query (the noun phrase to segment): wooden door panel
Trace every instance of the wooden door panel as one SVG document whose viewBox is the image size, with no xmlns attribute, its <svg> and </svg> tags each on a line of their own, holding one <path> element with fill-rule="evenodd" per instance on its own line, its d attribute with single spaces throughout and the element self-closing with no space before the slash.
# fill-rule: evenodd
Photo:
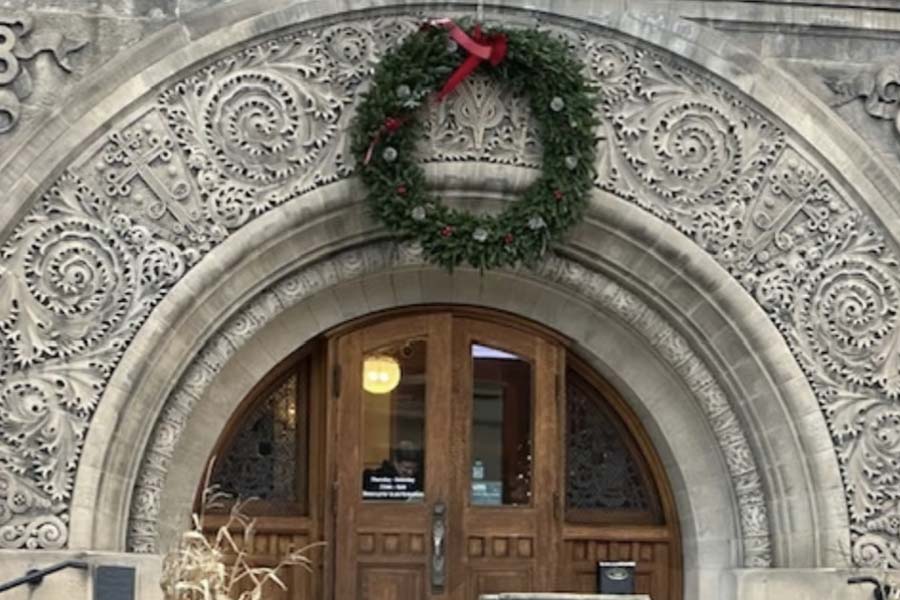
<svg viewBox="0 0 900 600">
<path fill-rule="evenodd" d="M 360 563 L 358 572 L 359 592 L 357 596 L 358 600 L 407 600 L 425 597 L 425 588 L 424 567 L 415 567 L 391 565 Z"/>
<path fill-rule="evenodd" d="M 333 339 L 330 353 L 343 368 L 329 436 L 333 441 L 331 459 L 338 494 L 327 519 L 335 523 L 332 600 L 372 599 L 381 600 L 476 600 L 481 593 L 548 591 L 596 592 L 596 562 L 603 560 L 635 560 L 637 593 L 649 593 L 656 600 L 680 600 L 680 553 L 673 511 L 661 509 L 658 520 L 635 521 L 629 513 L 616 522 L 608 509 L 601 519 L 566 519 L 577 515 L 568 509 L 566 491 L 566 354 L 557 342 L 522 328 L 443 312 L 384 320 Z M 412 336 L 428 340 L 423 501 L 417 502 L 362 501 L 360 494 L 360 467 L 373 461 L 359 443 L 365 433 L 358 390 L 361 386 L 360 363 L 365 355 Z M 446 502 L 446 585 L 432 589 L 432 512 L 438 502 Z M 530 364 L 530 375 L 508 379 L 509 368 L 474 361 L 473 343 L 513 355 Z M 494 448 L 493 469 L 501 463 L 500 476 L 478 477 L 503 488 L 500 501 L 482 488 L 472 491 L 473 475 L 487 448 Z M 485 409 L 472 407 L 500 388 L 496 438 L 485 428 Z M 528 433 L 528 471 L 507 457 L 509 439 L 522 441 Z M 523 474 L 530 484 L 527 501 L 516 486 L 507 496 L 507 476 Z M 530 381 L 531 406 L 523 413 L 519 386 L 515 381 Z M 516 399 L 508 411 L 507 398 Z M 519 422 L 528 418 L 528 430 Z"/>
<path fill-rule="evenodd" d="M 534 537 L 518 536 L 509 537 L 501 536 L 477 536 L 469 535 L 467 542 L 467 558 L 472 562 L 478 559 L 505 559 L 509 558 L 518 559 L 532 559 L 534 555 L 535 541 Z"/>
<path fill-rule="evenodd" d="M 335 352 L 342 367 L 335 431 L 335 470 L 337 482 L 334 590 L 335 600 L 356 598 L 382 600 L 426 600 L 431 594 L 430 563 L 432 517 L 433 507 L 448 496 L 450 475 L 445 453 L 449 443 L 450 378 L 448 370 L 451 320 L 449 314 L 397 319 L 377 324 L 346 335 L 335 341 Z M 368 406 L 379 405 L 377 416 L 393 410 L 405 384 L 415 387 L 416 421 L 421 437 L 419 473 L 424 479 L 423 497 L 396 501 L 362 497 L 362 473 L 371 473 L 362 438 L 370 433 L 365 422 Z M 368 395 L 362 391 L 362 367 L 365 356 L 397 350 L 403 350 L 396 357 L 402 364 L 400 385 L 388 394 Z M 380 431 L 382 448 L 386 438 L 393 445 L 393 413 L 389 413 L 388 421 Z M 405 360 L 412 361 L 414 368 L 409 369 Z"/>
<path fill-rule="evenodd" d="M 477 600 L 481 594 L 495 594 L 507 592 L 526 592 L 533 591 L 535 586 L 533 569 L 528 566 L 517 568 L 480 568 L 476 566 L 471 569 L 466 586 L 466 600 Z"/>
<path fill-rule="evenodd" d="M 298 499 L 309 498 L 303 508 L 262 506 L 253 548 L 248 549 L 253 564 L 273 566 L 291 549 L 327 537 L 328 547 L 313 552 L 314 574 L 296 566 L 283 572 L 288 592 L 271 585 L 264 591 L 265 600 L 375 600 L 475 600 L 479 594 L 519 591 L 567 591 L 589 593 L 596 591 L 596 562 L 602 560 L 635 560 L 637 590 L 659 600 L 681 600 L 681 552 L 674 504 L 660 462 L 640 424 L 615 391 L 575 357 L 567 356 L 561 342 L 524 324 L 471 309 L 447 309 L 441 312 L 409 313 L 334 334 L 327 347 L 319 342 L 317 352 L 299 349 L 293 367 L 302 379 L 308 377 L 309 439 L 298 448 L 297 461 L 308 465 L 308 487 L 298 489 Z M 360 466 L 373 462 L 359 442 L 368 434 L 361 425 L 360 405 L 347 392 L 361 386 L 362 373 L 351 361 L 410 336 L 428 339 L 428 411 L 425 426 L 425 497 L 421 503 L 360 501 Z M 532 366 L 530 500 L 498 506 L 471 505 L 473 449 L 473 438 L 472 408 L 475 373 L 470 345 L 474 342 L 525 357 Z M 658 487 L 660 498 L 642 520 L 626 509 L 620 513 L 603 506 L 599 519 L 579 505 L 570 507 L 566 484 L 566 440 L 570 371 L 576 371 L 617 417 L 629 451 L 636 455 L 645 480 Z M 436 502 L 446 502 L 447 583 L 434 595 L 431 582 L 433 509 Z M 497 430 L 503 449 L 524 427 Z M 477 379 L 502 378 L 503 369 L 481 366 Z M 517 423 L 524 418 L 518 407 L 503 412 L 502 423 Z M 269 373 L 257 388 L 267 390 L 280 375 Z M 516 472 L 516 463 L 503 455 L 503 473 Z M 289 371 L 287 363 L 277 368 L 281 374 Z"/>
<path fill-rule="evenodd" d="M 253 567 L 276 567 L 290 552 L 309 545 L 311 537 L 308 532 L 299 531 L 295 532 L 285 531 L 284 518 L 280 518 L 280 526 L 274 531 L 267 531 L 265 525 L 266 517 L 261 517 L 262 530 L 257 530 L 253 537 L 251 546 L 247 547 L 240 531 L 233 531 L 233 538 L 238 548 L 246 553 L 247 562 Z M 311 550 L 307 554 L 312 562 L 312 572 L 299 565 L 293 565 L 280 569 L 277 574 L 286 589 L 272 582 L 264 586 L 262 597 L 268 600 L 312 600 L 319 597 L 323 556 L 322 548 L 318 547 Z M 252 581 L 248 579 L 235 585 L 232 596 L 237 597 L 243 592 L 253 589 Z M 207 528 L 206 534 L 212 542 L 216 534 L 216 529 Z M 229 563 L 233 557 L 226 555 L 225 562 Z"/>
<path fill-rule="evenodd" d="M 554 547 L 560 524 L 556 517 L 561 479 L 559 468 L 559 404 L 556 395 L 560 361 L 558 347 L 535 335 L 513 328 L 460 318 L 454 327 L 454 390 L 453 439 L 456 443 L 454 470 L 456 496 L 451 502 L 451 512 L 461 527 L 452 538 L 458 546 L 453 566 L 465 592 L 453 600 L 476 599 L 478 594 L 517 591 L 549 591 L 553 589 L 556 562 Z M 521 403 L 521 380 L 504 379 L 504 373 L 513 373 L 509 367 L 483 360 L 477 365 L 472 349 L 475 344 L 514 355 L 529 365 L 527 388 L 530 404 L 525 407 L 528 417 L 528 469 L 529 493 L 527 503 L 507 502 L 506 496 L 497 506 L 474 505 L 470 495 L 473 464 L 473 418 L 476 377 L 483 383 L 493 377 Z M 506 434 L 506 418 L 516 418 L 516 410 L 509 411 L 503 392 L 503 478 L 509 476 L 507 454 L 511 449 Z"/>
<path fill-rule="evenodd" d="M 377 531 L 369 532 L 361 531 L 358 536 L 358 550 L 360 555 L 364 556 L 377 554 L 384 558 L 395 557 L 402 560 L 415 559 L 426 559 L 426 539 L 421 530 L 410 532 L 392 532 Z"/>
</svg>

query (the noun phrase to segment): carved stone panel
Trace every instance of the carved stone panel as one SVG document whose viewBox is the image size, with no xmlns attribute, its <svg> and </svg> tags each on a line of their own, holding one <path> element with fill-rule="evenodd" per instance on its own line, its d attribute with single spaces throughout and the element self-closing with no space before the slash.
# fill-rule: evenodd
<svg viewBox="0 0 900 600">
<path fill-rule="evenodd" d="M 348 21 L 332 26 L 296 27 L 198 66 L 110 125 L 105 138 L 87 147 L 33 207 L 0 252 L 0 546 L 53 548 L 65 545 L 74 474 L 91 417 L 112 373 L 146 316 L 195 262 L 251 219 L 290 199 L 352 174 L 354 158 L 347 155 L 346 131 L 355 105 L 381 52 L 418 24 L 410 17 Z M 727 269 L 759 303 L 783 335 L 816 392 L 837 448 L 853 530 L 854 556 L 860 564 L 900 566 L 897 420 L 900 391 L 897 256 L 874 224 L 801 145 L 724 83 L 653 48 L 599 29 L 575 31 L 548 22 L 542 25 L 568 41 L 599 88 L 597 185 L 673 225 Z M 475 78 L 454 98 L 425 117 L 424 161 L 484 160 L 534 166 L 540 153 L 519 100 Z M 698 359 L 684 354 L 685 340 L 663 329 L 649 331 L 708 405 L 737 487 L 755 492 L 739 493 L 746 538 L 769 540 L 765 507 L 746 441 L 718 386 L 702 384 L 709 376 Z M 212 348 L 191 367 L 188 380 L 201 388 L 221 362 L 222 348 Z M 625 318 L 641 325 L 647 311 L 626 294 L 610 299 Z M 150 451 L 142 478 L 164 478 L 166 466 Z M 163 429 L 176 408 L 193 400 L 177 395 L 159 423 Z M 538 270 L 544 277 L 566 277 L 552 260 Z M 136 496 L 136 514 L 155 500 L 142 492 Z M 752 559 L 763 565 L 769 560 L 765 541 Z M 276 304 L 288 290 L 273 291 Z"/>
<path fill-rule="evenodd" d="M 26 64 L 36 58 L 39 54 L 46 53 L 50 55 L 57 66 L 68 74 L 73 70 L 69 55 L 82 49 L 89 42 L 85 39 L 73 38 L 51 28 L 35 27 L 34 19 L 29 13 L 5 13 L 0 8 L 0 135 L 12 131 L 20 120 L 23 102 L 33 95 L 34 87 L 33 77 Z"/>
</svg>

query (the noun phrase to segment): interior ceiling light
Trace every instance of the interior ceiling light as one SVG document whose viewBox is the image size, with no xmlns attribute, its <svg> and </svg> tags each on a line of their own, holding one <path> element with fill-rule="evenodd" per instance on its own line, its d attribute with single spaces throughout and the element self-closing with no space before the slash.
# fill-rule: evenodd
<svg viewBox="0 0 900 600">
<path fill-rule="evenodd" d="M 384 355 L 374 355 L 365 358 L 363 368 L 363 389 L 368 392 L 374 394 L 386 394 L 394 390 L 399 384 L 401 377 L 401 369 L 398 361 L 392 357 Z"/>
</svg>

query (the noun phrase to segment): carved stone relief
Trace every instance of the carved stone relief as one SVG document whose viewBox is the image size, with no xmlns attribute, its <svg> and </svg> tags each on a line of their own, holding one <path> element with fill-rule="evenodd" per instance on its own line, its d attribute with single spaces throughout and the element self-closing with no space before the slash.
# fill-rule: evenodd
<svg viewBox="0 0 900 600">
<path fill-rule="evenodd" d="M 825 83 L 835 96 L 831 103 L 835 107 L 861 99 L 867 114 L 874 118 L 894 121 L 895 133 L 900 134 L 900 65 L 893 61 L 854 70 L 853 72 L 832 72 L 825 75 Z"/>
<path fill-rule="evenodd" d="M 117 121 L 103 140 L 88 149 L 38 202 L 0 251 L 0 374 L 0 547 L 54 547 L 65 545 L 73 476 L 90 419 L 112 371 L 148 313 L 195 262 L 234 230 L 280 203 L 353 173 L 344 133 L 378 54 L 418 24 L 411 18 L 348 22 L 322 29 L 294 31 L 244 48 L 196 70 L 160 91 L 156 99 Z M 861 564 L 900 566 L 900 488 L 897 484 L 900 444 L 893 423 L 900 419 L 896 255 L 858 206 L 838 192 L 823 167 L 810 163 L 775 124 L 706 74 L 665 55 L 601 31 L 575 32 L 546 24 L 582 56 L 599 89 L 602 122 L 598 130 L 598 187 L 634 203 L 674 226 L 716 259 L 754 296 L 781 331 L 813 385 L 834 438 L 850 508 L 854 558 Z M 427 116 L 423 161 L 480 160 L 534 166 L 539 155 L 523 104 L 475 78 L 456 97 Z M 711 417 L 728 429 L 722 445 L 736 444 L 727 459 L 739 491 L 746 538 L 761 539 L 759 551 L 745 549 L 759 565 L 768 562 L 767 518 L 750 451 L 723 396 L 710 392 L 706 397 Z M 195 363 L 169 410 L 191 406 L 188 390 L 201 387 L 222 359 L 212 348 Z M 165 462 L 149 453 L 135 511 L 158 501 L 145 491 L 165 475 Z M 685 353 L 671 358 L 691 378 L 704 371 Z M 676 355 L 687 342 L 655 330 L 660 345 Z M 146 539 L 139 528 L 153 525 L 136 519 L 132 540 Z M 555 262 L 551 261 L 538 272 L 552 278 Z M 632 314 L 624 295 L 617 310 Z M 159 428 L 179 421 L 165 416 Z M 636 320 L 646 309 L 633 308 Z"/>
<path fill-rule="evenodd" d="M 0 14 L 0 134 L 11 131 L 17 124 L 21 111 L 21 103 L 31 95 L 33 90 L 32 78 L 24 63 L 33 59 L 42 52 L 50 53 L 59 67 L 69 73 L 73 69 L 68 56 L 87 45 L 87 40 L 73 39 L 57 31 L 41 29 L 34 31 L 33 18 L 27 14 Z"/>
</svg>

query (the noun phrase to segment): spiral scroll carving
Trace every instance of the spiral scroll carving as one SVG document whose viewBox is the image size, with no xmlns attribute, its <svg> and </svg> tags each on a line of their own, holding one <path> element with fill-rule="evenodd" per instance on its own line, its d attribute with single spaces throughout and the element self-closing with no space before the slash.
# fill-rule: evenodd
<svg viewBox="0 0 900 600">
<path fill-rule="evenodd" d="M 645 166 L 638 167 L 639 175 L 663 198 L 672 202 L 690 205 L 711 202 L 722 198 L 740 173 L 742 158 L 741 150 L 742 142 L 738 135 L 739 127 L 717 105 L 696 101 L 680 101 L 652 112 L 651 120 L 645 126 L 649 131 L 648 141 L 653 154 L 648 156 L 647 149 L 625 144 L 622 151 L 628 160 Z"/>
<path fill-rule="evenodd" d="M 138 224 L 94 192 L 77 177 L 69 173 L 44 195 L 31 216 L 2 250 L 6 270 L 0 270 L 0 371 L 0 504 L 0 546 L 15 548 L 61 548 L 68 538 L 67 503 L 71 497 L 75 472 L 90 419 L 111 371 L 150 309 L 186 271 L 185 252 Z"/>
<path fill-rule="evenodd" d="M 897 324 L 898 290 L 896 281 L 883 267 L 865 257 L 840 256 L 824 262 L 809 276 L 807 285 L 801 291 L 801 315 L 807 325 L 806 332 L 810 346 L 826 360 L 825 364 L 831 373 L 857 384 L 871 383 L 877 371 L 878 353 Z"/>
<path fill-rule="evenodd" d="M 118 323 L 132 299 L 133 281 L 133 270 L 120 262 L 120 257 L 125 255 L 124 245 L 112 236 L 107 228 L 98 223 L 76 218 L 65 218 L 40 231 L 31 241 L 23 257 L 23 270 L 31 297 L 50 313 L 48 317 L 54 319 L 64 319 L 70 323 L 81 323 L 73 332 L 78 335 L 58 335 L 54 340 L 47 339 L 47 344 L 58 349 L 61 355 L 68 355 L 86 346 L 94 345 L 103 333 L 94 326 L 94 320 L 101 316 L 111 325 Z"/>
<path fill-rule="evenodd" d="M 312 139 L 313 120 L 303 114 L 303 107 L 310 105 L 311 98 L 305 97 L 290 81 L 275 73 L 249 71 L 232 74 L 221 81 L 216 91 L 207 98 L 203 113 L 203 130 L 207 144 L 215 150 L 215 155 L 228 176 L 252 184 L 269 184 L 278 183 L 290 177 L 305 163 L 309 162 L 318 140 Z"/>
</svg>

